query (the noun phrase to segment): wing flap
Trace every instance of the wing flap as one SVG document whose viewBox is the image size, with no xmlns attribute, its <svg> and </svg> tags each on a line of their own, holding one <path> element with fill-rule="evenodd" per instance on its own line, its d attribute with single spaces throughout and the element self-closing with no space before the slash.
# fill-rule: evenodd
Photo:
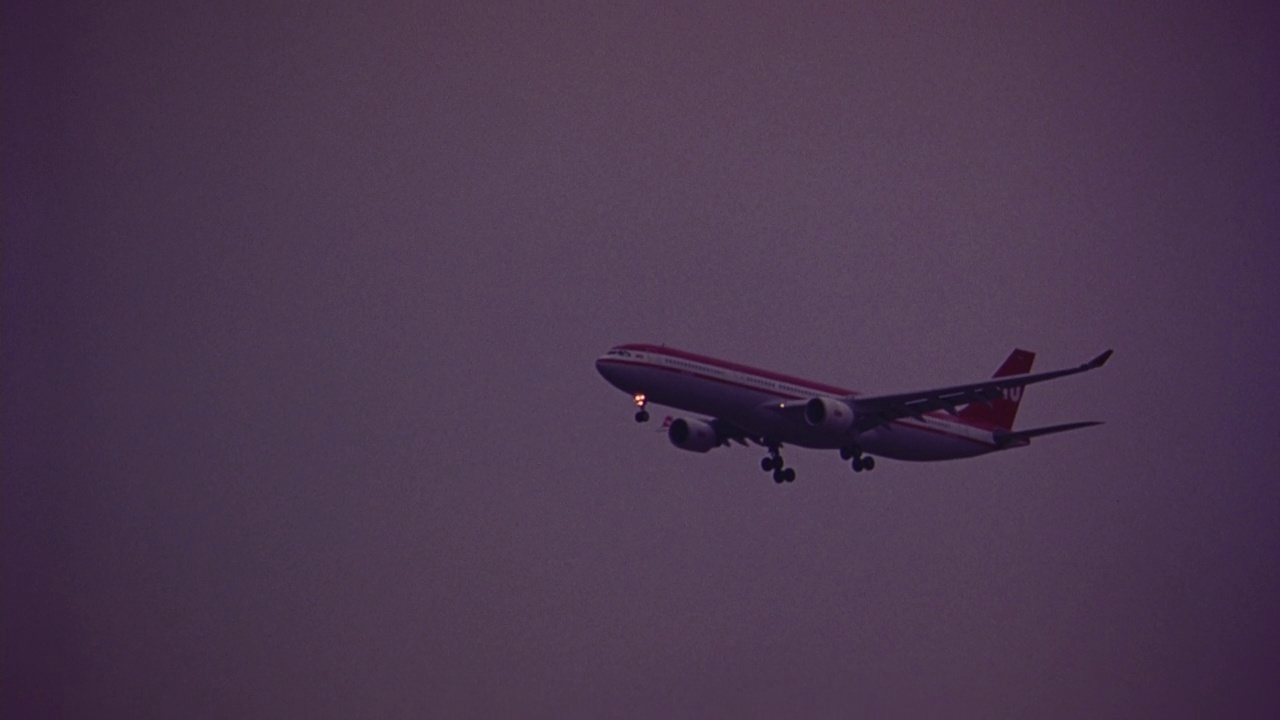
<svg viewBox="0 0 1280 720">
<path fill-rule="evenodd" d="M 747 441 L 756 442 L 756 439 L 744 430 L 729 422 L 719 418 L 713 418 L 710 422 L 722 444 L 728 445 L 729 440 L 743 446 L 749 446 Z"/>
</svg>

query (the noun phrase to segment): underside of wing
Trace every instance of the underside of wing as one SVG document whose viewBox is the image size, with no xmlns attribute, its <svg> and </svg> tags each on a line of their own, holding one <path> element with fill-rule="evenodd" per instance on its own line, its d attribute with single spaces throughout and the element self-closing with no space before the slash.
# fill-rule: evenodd
<svg viewBox="0 0 1280 720">
<path fill-rule="evenodd" d="M 731 441 L 744 446 L 748 446 L 748 441 L 759 443 L 757 439 L 741 428 L 725 420 L 718 418 L 713 418 L 709 422 L 715 430 L 717 437 L 726 445 Z"/>
</svg>

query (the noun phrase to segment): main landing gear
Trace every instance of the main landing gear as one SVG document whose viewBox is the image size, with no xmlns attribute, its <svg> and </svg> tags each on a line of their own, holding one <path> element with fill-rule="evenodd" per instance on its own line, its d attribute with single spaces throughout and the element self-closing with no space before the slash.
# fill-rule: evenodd
<svg viewBox="0 0 1280 720">
<path fill-rule="evenodd" d="M 774 444 L 769 446 L 769 455 L 762 459 L 760 464 L 762 469 L 767 472 L 772 471 L 774 481 L 779 484 L 793 482 L 796 476 L 794 469 L 785 467 L 784 462 L 780 454 L 778 445 Z"/>
<path fill-rule="evenodd" d="M 842 459 L 847 460 L 852 459 L 851 466 L 855 472 L 870 471 L 874 469 L 875 465 L 875 459 L 870 456 L 864 456 L 860 448 L 856 446 L 848 446 L 840 450 Z"/>
<path fill-rule="evenodd" d="M 645 394 L 641 393 L 638 393 L 634 395 L 633 399 L 637 407 L 639 408 L 635 415 L 636 422 L 641 423 L 647 422 L 651 417 L 645 408 L 647 401 Z"/>
</svg>

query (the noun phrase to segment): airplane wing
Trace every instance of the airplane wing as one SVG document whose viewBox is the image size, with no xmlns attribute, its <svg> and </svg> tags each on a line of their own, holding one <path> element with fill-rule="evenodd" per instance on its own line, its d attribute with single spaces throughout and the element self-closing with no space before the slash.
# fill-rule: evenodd
<svg viewBox="0 0 1280 720">
<path fill-rule="evenodd" d="M 1108 350 L 1088 362 L 1077 367 L 1053 371 L 993 378 L 979 382 L 912 392 L 878 395 L 855 396 L 850 399 L 856 414 L 858 431 L 865 431 L 904 417 L 921 417 L 924 413 L 940 410 L 955 414 L 959 406 L 975 402 L 988 403 L 1009 390 L 1102 367 L 1112 354 L 1113 350 Z"/>
<path fill-rule="evenodd" d="M 729 440 L 744 446 L 748 446 L 748 440 L 757 444 L 762 444 L 762 441 L 733 424 L 719 418 L 713 418 L 711 423 L 722 443 L 727 445 Z"/>
</svg>

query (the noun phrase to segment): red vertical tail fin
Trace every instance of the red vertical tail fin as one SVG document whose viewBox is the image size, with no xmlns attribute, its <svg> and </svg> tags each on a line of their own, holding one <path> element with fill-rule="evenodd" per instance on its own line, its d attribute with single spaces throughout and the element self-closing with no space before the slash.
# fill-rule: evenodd
<svg viewBox="0 0 1280 720">
<path fill-rule="evenodd" d="M 1003 396 L 986 403 L 977 402 L 968 404 L 958 411 L 957 415 L 962 421 L 1008 430 L 1012 428 L 1023 392 L 1022 386 L 1005 389 Z M 1019 349 L 1015 349 L 993 375 L 994 378 L 1025 374 L 1030 372 L 1036 353 Z"/>
</svg>

